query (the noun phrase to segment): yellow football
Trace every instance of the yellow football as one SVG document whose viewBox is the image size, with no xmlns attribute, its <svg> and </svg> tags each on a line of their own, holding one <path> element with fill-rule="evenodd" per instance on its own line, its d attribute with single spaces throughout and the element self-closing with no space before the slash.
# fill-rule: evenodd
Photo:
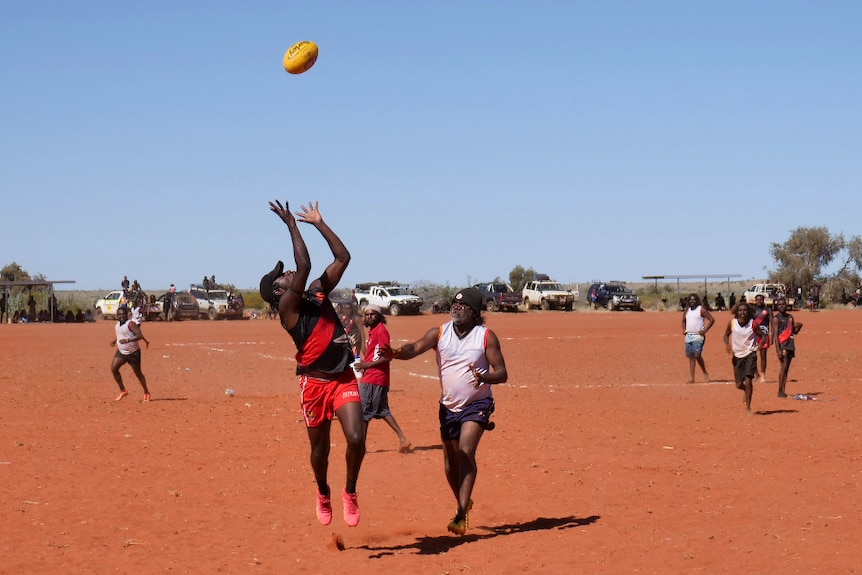
<svg viewBox="0 0 862 575">
<path fill-rule="evenodd" d="M 316 62 L 318 55 L 318 47 L 314 42 L 308 41 L 300 41 L 289 48 L 285 54 L 283 61 L 284 67 L 287 72 L 293 74 L 300 74 L 310 69 Z"/>
</svg>

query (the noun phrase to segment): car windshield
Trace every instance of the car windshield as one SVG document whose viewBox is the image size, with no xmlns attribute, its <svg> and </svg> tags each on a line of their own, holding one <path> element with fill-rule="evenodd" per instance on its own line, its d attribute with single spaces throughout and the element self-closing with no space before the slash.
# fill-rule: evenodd
<svg viewBox="0 0 862 575">
<path fill-rule="evenodd" d="M 614 293 L 626 293 L 629 291 L 623 286 L 609 286 L 607 291 Z"/>
<path fill-rule="evenodd" d="M 391 296 L 408 295 L 407 291 L 404 288 L 400 287 L 394 287 L 392 288 L 387 288 L 387 290 L 390 295 Z"/>
<path fill-rule="evenodd" d="M 223 300 L 228 298 L 226 290 L 211 290 L 207 293 L 209 293 L 209 299 L 218 300 Z"/>
<path fill-rule="evenodd" d="M 559 283 L 548 283 L 543 285 L 542 284 L 541 289 L 545 290 L 564 291 L 562 287 Z"/>
</svg>

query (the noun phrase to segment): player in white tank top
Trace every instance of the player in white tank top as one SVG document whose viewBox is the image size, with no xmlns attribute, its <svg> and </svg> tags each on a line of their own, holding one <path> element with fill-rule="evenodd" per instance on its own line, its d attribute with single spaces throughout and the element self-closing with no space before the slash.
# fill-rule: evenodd
<svg viewBox="0 0 862 575">
<path fill-rule="evenodd" d="M 483 433 L 494 428 L 489 418 L 494 409 L 493 396 L 489 385 L 506 383 L 508 375 L 499 340 L 493 332 L 485 327 L 481 313 L 482 295 L 476 288 L 467 288 L 457 293 L 450 309 L 451 321 L 439 327 L 429 330 L 423 337 L 396 350 L 385 348 L 381 351 L 384 357 L 406 360 L 417 356 L 433 348 L 436 350 L 441 387 L 441 395 L 439 413 L 444 454 L 444 466 L 448 482 L 457 502 L 457 513 L 447 527 L 448 531 L 461 535 L 465 534 L 469 523 L 468 515 L 473 504 L 471 497 L 476 478 L 476 452 Z"/>
</svg>

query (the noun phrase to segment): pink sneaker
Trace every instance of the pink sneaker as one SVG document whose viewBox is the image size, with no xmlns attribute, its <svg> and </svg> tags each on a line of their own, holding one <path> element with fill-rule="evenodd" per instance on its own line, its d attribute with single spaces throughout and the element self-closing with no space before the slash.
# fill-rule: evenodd
<svg viewBox="0 0 862 575">
<path fill-rule="evenodd" d="M 127 390 L 122 390 L 119 395 L 115 398 L 115 401 L 120 401 L 129 394 Z"/>
<path fill-rule="evenodd" d="M 323 525 L 330 525 L 332 518 L 332 506 L 330 497 L 324 496 L 318 492 L 317 495 L 316 512 L 319 522 Z"/>
<path fill-rule="evenodd" d="M 343 514 L 345 522 L 352 527 L 358 525 L 360 518 L 360 511 L 358 503 L 358 493 L 349 494 L 345 489 L 342 494 L 344 508 L 343 509 Z"/>
<path fill-rule="evenodd" d="M 144 396 L 144 401 L 147 402 L 151 401 L 150 394 L 148 393 L 147 392 Z"/>
</svg>

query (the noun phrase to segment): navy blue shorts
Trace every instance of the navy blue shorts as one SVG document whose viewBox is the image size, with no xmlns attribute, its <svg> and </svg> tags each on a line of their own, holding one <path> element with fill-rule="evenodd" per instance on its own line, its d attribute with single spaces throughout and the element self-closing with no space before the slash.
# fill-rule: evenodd
<svg viewBox="0 0 862 575">
<path fill-rule="evenodd" d="M 473 421 L 477 422 L 486 430 L 493 430 L 494 424 L 490 422 L 490 418 L 495 408 L 493 397 L 487 397 L 475 401 L 467 406 L 460 412 L 452 412 L 440 403 L 439 415 L 441 438 L 443 441 L 460 439 L 461 426 L 464 422 Z"/>
</svg>

